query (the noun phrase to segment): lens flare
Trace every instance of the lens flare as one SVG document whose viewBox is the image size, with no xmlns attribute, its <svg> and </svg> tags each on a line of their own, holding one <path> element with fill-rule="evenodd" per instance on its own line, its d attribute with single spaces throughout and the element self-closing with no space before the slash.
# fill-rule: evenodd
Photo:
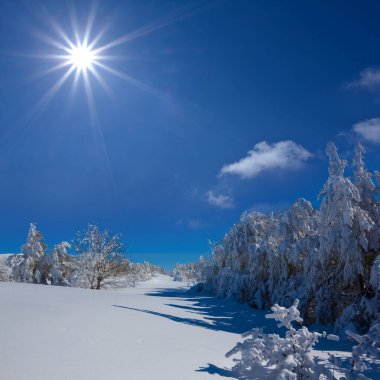
<svg viewBox="0 0 380 380">
<path fill-rule="evenodd" d="M 147 93 L 169 104 L 171 101 L 166 94 L 135 78 L 114 68 L 110 62 L 127 58 L 108 54 L 112 49 L 154 32 L 190 15 L 202 8 L 194 5 L 187 5 L 175 10 L 169 15 L 150 24 L 141 27 L 113 40 L 105 42 L 109 24 L 99 29 L 97 34 L 93 35 L 93 30 L 95 22 L 98 2 L 94 1 L 90 9 L 84 28 L 80 28 L 73 5 L 69 9 L 72 31 L 63 29 L 59 23 L 44 10 L 46 18 L 52 29 L 53 33 L 46 33 L 39 30 L 34 31 L 34 36 L 50 46 L 50 51 L 44 54 L 36 54 L 35 58 L 44 59 L 54 63 L 51 67 L 41 73 L 38 77 L 56 73 L 61 73 L 58 79 L 46 92 L 37 104 L 37 108 L 44 108 L 47 104 L 60 90 L 66 82 L 72 79 L 72 94 L 74 94 L 80 80 L 83 82 L 88 97 L 93 97 L 92 88 L 89 82 L 94 81 L 110 94 L 110 89 L 103 75 L 108 74 L 115 76 Z M 90 112 L 94 112 L 91 106 Z M 80 29 L 84 30 L 80 34 Z"/>
</svg>

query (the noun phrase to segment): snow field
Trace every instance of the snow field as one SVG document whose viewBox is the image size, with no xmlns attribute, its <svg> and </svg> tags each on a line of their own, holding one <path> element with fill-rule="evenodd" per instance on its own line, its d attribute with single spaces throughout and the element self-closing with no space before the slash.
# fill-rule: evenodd
<svg viewBox="0 0 380 380">
<path fill-rule="evenodd" d="M 231 366 L 231 361 L 224 358 L 224 354 L 232 347 L 239 338 L 239 334 L 209 329 L 185 322 L 189 319 L 209 324 L 204 314 L 185 311 L 182 307 L 191 306 L 191 301 L 180 298 L 173 299 L 165 296 L 147 296 L 147 292 L 160 292 L 160 287 L 177 291 L 182 284 L 174 283 L 169 276 L 159 276 L 137 287 L 118 290 L 97 291 L 77 288 L 58 287 L 17 283 L 0 283 L 0 379 L 9 380 L 50 380 L 123 379 L 142 380 L 161 379 L 170 380 L 204 379 L 216 377 L 206 372 L 197 372 L 202 367 L 207 367 L 209 362 L 221 367 Z M 178 320 L 138 310 L 147 310 L 169 316 Z M 167 306 L 174 303 L 177 307 Z"/>
</svg>

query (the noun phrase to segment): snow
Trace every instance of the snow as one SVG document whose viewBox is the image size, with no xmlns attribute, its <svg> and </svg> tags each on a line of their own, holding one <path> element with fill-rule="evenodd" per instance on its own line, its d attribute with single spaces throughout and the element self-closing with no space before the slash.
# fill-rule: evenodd
<svg viewBox="0 0 380 380">
<path fill-rule="evenodd" d="M 0 379 L 15 380 L 84 380 L 109 379 L 158 380 L 240 378 L 234 370 L 232 358 L 226 358 L 225 353 L 231 350 L 241 338 L 241 334 L 256 327 L 262 327 L 266 333 L 278 332 L 275 320 L 265 318 L 266 311 L 255 310 L 244 304 L 239 304 L 231 299 L 219 299 L 188 290 L 187 283 L 175 282 L 170 276 L 158 275 L 148 281 L 140 283 L 134 288 L 99 290 L 9 282 L 0 283 Z M 346 342 L 326 341 L 322 346 L 318 344 L 317 348 L 325 351 L 313 351 L 331 370 L 333 365 L 327 363 L 330 351 L 345 368 L 350 368 L 351 345 Z M 341 373 L 336 366 L 335 375 Z"/>
<path fill-rule="evenodd" d="M 193 298 L 184 292 L 187 288 L 184 283 L 174 282 L 171 277 L 161 275 L 136 287 L 117 290 L 95 290 L 17 283 L 0 283 L 0 378 L 9 380 L 80 379 L 131 379 L 135 380 L 152 379 L 204 379 L 216 377 L 201 369 L 211 363 L 220 369 L 232 363 L 223 356 L 235 343 L 242 331 L 228 332 L 228 316 L 220 319 L 209 314 L 199 301 L 206 303 L 208 299 L 198 294 Z M 247 312 L 248 307 L 237 305 L 237 311 Z"/>
</svg>

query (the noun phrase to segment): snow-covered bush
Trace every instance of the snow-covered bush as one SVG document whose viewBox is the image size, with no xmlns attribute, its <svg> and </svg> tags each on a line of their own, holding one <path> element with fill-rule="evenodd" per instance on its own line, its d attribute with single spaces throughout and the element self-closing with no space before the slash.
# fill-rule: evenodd
<svg viewBox="0 0 380 380">
<path fill-rule="evenodd" d="M 284 326 L 287 330 L 284 337 L 277 334 L 266 334 L 260 329 L 256 328 L 241 336 L 246 339 L 242 342 L 238 342 L 236 346 L 226 354 L 226 357 L 239 355 L 234 360 L 236 364 L 234 368 L 244 379 L 252 379 L 263 378 L 263 370 L 265 370 L 265 378 L 282 379 L 319 379 L 320 374 L 329 375 L 329 371 L 315 360 L 312 353 L 313 348 L 321 337 L 326 337 L 329 339 L 338 339 L 333 335 L 321 334 L 317 332 L 311 332 L 304 326 L 297 329 L 293 326 L 293 322 L 300 323 L 304 322 L 297 307 L 300 301 L 295 300 L 292 306 L 288 308 L 282 307 L 276 304 L 271 308 L 273 313 L 266 315 L 266 318 L 277 320 L 279 328 Z"/>
<path fill-rule="evenodd" d="M 349 330 L 346 331 L 347 334 L 359 344 L 353 347 L 352 356 L 352 365 L 351 372 L 355 373 L 355 374 L 364 372 L 368 369 L 366 362 L 373 359 L 378 360 L 380 359 L 380 323 L 375 323 L 370 329 L 367 334 L 363 335 L 359 335 Z"/>
</svg>

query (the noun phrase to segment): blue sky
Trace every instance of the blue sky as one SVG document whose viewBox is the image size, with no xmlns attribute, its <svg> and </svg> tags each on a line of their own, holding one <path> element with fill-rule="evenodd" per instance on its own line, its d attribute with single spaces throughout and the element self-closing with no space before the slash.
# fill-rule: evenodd
<svg viewBox="0 0 380 380">
<path fill-rule="evenodd" d="M 53 25 L 58 25 L 73 39 L 69 2 L 3 0 L 0 4 L 0 211 L 0 252 L 16 252 L 25 239 L 29 222 L 36 222 L 50 246 L 62 240 L 69 240 L 90 222 L 123 234 L 129 256 L 133 260 L 147 260 L 166 266 L 179 262 L 188 262 L 209 251 L 208 240 L 219 241 L 244 210 L 276 210 L 285 208 L 300 196 L 314 203 L 327 175 L 327 163 L 323 153 L 326 143 L 331 140 L 337 144 L 343 157 L 350 158 L 356 141 L 362 141 L 367 149 L 367 164 L 371 170 L 380 169 L 378 148 L 380 141 L 380 51 L 377 46 L 380 37 L 379 2 L 229 1 L 201 2 L 169 1 L 99 1 L 90 40 L 108 23 L 108 28 L 99 42 L 99 47 L 126 35 L 125 40 L 106 51 L 119 59 L 105 61 L 114 73 L 100 69 L 103 86 L 91 74 L 89 79 L 94 101 L 93 109 L 89 109 L 82 73 L 74 90 L 75 70 L 53 97 L 45 95 L 71 66 L 45 74 L 58 62 L 45 57 L 56 53 L 56 48 L 47 43 L 48 38 L 63 42 Z M 89 1 L 75 1 L 74 5 L 81 37 L 93 3 Z"/>
</svg>

